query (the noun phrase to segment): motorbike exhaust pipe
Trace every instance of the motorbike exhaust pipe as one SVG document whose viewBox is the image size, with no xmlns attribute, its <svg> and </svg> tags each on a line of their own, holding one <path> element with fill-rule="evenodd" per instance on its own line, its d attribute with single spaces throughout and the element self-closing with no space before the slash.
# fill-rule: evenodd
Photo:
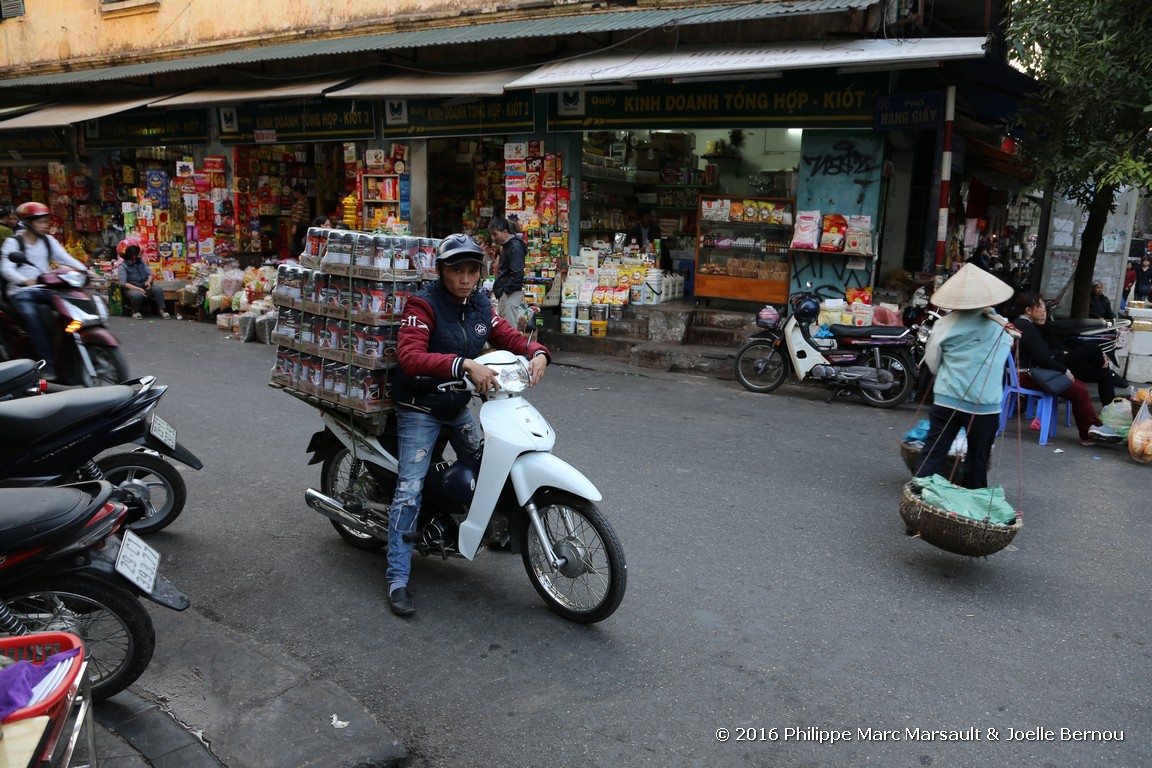
<svg viewBox="0 0 1152 768">
<path fill-rule="evenodd" d="M 349 511 L 341 502 L 314 489 L 308 488 L 305 494 L 305 501 L 309 507 L 336 522 L 364 534 L 378 538 L 381 534 L 380 529 L 366 522 L 360 517 Z M 385 530 L 383 535 L 387 535 Z"/>
</svg>

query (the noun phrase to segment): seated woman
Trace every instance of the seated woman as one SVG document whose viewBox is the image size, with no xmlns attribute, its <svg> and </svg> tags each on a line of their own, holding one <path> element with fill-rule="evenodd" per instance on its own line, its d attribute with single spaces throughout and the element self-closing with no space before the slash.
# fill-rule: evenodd
<svg viewBox="0 0 1152 768">
<path fill-rule="evenodd" d="M 1110 321 L 1115 319 L 1115 313 L 1114 313 L 1109 299 L 1105 294 L 1104 284 L 1100 281 L 1096 281 L 1093 285 L 1093 290 L 1090 297 L 1089 308 L 1089 318 L 1104 319 Z"/>
<path fill-rule="evenodd" d="M 129 302 L 135 319 L 141 319 L 145 300 L 150 300 L 155 306 L 160 315 L 166 319 L 171 316 L 167 313 L 163 289 L 154 283 L 152 272 L 144 260 L 139 246 L 134 244 L 126 247 L 123 256 L 123 261 L 118 272 L 118 279 L 122 287 L 123 298 Z"/>
<path fill-rule="evenodd" d="M 1110 403 L 1114 395 L 1111 371 L 1106 358 L 1100 348 L 1094 345 L 1081 346 L 1071 350 L 1064 350 L 1058 340 L 1047 326 L 1047 306 L 1040 293 L 1026 292 L 1018 296 L 1016 305 L 1018 314 L 1013 323 L 1021 332 L 1019 375 L 1021 386 L 1045 391 L 1070 401 L 1082 445 L 1093 445 L 1097 440 L 1118 441 L 1121 436 L 1104 425 L 1097 415 L 1084 381 L 1094 381 L 1098 384 L 1103 402 Z M 1040 381 L 1046 380 L 1038 374 L 1035 378 L 1028 369 L 1041 369 L 1058 374 L 1057 378 L 1042 385 Z"/>
</svg>

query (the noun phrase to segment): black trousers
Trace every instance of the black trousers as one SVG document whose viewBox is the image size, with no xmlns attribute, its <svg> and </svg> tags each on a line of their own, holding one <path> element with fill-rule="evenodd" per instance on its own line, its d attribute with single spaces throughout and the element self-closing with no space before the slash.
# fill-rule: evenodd
<svg viewBox="0 0 1152 768">
<path fill-rule="evenodd" d="M 964 476 L 960 478 L 946 478 L 958 485 L 968 488 L 988 488 L 987 476 L 992 446 L 999 426 L 999 413 L 979 415 L 962 412 L 939 405 L 933 405 L 929 413 L 930 426 L 921 456 L 921 463 L 914 476 L 924 477 L 939 473 L 948 457 L 948 452 L 961 427 L 967 428 L 967 452 L 964 465 Z"/>
</svg>

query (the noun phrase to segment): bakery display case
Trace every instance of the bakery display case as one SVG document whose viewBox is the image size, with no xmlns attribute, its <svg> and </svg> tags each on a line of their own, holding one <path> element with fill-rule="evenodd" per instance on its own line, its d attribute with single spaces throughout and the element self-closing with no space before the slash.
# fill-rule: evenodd
<svg viewBox="0 0 1152 768">
<path fill-rule="evenodd" d="M 753 198 L 718 195 L 699 195 L 697 216 L 698 226 L 694 287 L 696 297 L 742 300 L 779 304 L 788 299 L 790 271 L 789 246 L 794 213 L 794 201 L 789 198 Z"/>
</svg>

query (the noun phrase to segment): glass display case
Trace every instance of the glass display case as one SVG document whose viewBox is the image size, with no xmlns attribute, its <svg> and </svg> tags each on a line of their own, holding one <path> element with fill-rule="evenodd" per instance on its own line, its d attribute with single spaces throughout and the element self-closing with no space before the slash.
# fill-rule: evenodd
<svg viewBox="0 0 1152 768">
<path fill-rule="evenodd" d="M 786 302 L 789 290 L 790 269 L 789 250 L 794 212 L 794 201 L 789 198 L 752 198 L 721 195 L 699 195 L 697 216 L 698 226 L 694 288 L 694 294 L 699 297 L 741 300 L 780 304 Z"/>
</svg>

